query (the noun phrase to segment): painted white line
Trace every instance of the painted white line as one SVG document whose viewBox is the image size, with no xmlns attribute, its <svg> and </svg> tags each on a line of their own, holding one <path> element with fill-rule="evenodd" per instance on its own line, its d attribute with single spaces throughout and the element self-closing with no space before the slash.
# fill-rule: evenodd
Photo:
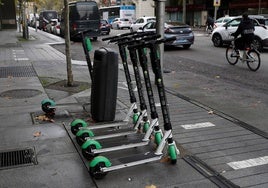
<svg viewBox="0 0 268 188">
<path fill-rule="evenodd" d="M 71 59 L 72 64 L 76 65 L 80 65 L 85 66 L 87 65 L 87 62 L 86 61 L 72 60 Z"/>
<path fill-rule="evenodd" d="M 237 161 L 228 163 L 226 164 L 228 165 L 235 170 L 246 168 L 257 166 L 268 164 L 268 156 L 262 156 L 264 157 L 255 158 L 241 161 Z"/>
<path fill-rule="evenodd" d="M 28 58 L 15 58 L 16 61 L 28 61 L 30 59 Z"/>
<path fill-rule="evenodd" d="M 202 128 L 211 127 L 215 126 L 213 123 L 209 122 L 205 122 L 201 123 L 191 124 L 179 125 L 185 129 L 195 129 Z"/>
</svg>

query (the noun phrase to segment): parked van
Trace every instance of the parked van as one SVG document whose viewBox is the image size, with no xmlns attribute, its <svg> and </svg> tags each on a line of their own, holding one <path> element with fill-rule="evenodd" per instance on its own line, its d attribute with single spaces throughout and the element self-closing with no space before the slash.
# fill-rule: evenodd
<svg viewBox="0 0 268 188">
<path fill-rule="evenodd" d="M 94 1 L 76 1 L 78 2 L 73 2 L 69 3 L 69 17 L 70 37 L 72 41 L 75 38 L 79 38 L 82 36 L 74 35 L 81 31 L 88 30 L 90 29 L 90 31 L 86 33 L 86 35 L 92 38 L 94 39 L 92 40 L 97 40 L 97 37 L 100 36 L 100 16 L 98 6 L 96 2 Z M 65 31 L 64 24 L 65 20 L 63 15 L 65 10 L 63 10 L 62 18 L 60 25 L 60 30 L 61 36 L 64 36 Z"/>
<path fill-rule="evenodd" d="M 58 19 L 58 15 L 57 11 L 53 10 L 44 10 L 46 11 L 41 11 L 39 15 L 39 29 L 44 30 L 45 32 L 47 24 L 49 24 L 51 21 L 52 20 Z"/>
</svg>

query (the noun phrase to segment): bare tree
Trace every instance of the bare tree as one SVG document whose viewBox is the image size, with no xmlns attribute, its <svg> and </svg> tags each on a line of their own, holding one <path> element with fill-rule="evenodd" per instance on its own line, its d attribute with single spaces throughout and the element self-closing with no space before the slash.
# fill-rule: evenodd
<svg viewBox="0 0 268 188">
<path fill-rule="evenodd" d="M 73 86 L 73 81 L 72 66 L 71 62 L 70 45 L 70 39 L 69 22 L 69 11 L 68 0 L 64 0 L 64 10 L 65 8 L 64 14 L 65 36 L 65 51 L 66 55 L 67 73 L 67 86 Z"/>
</svg>

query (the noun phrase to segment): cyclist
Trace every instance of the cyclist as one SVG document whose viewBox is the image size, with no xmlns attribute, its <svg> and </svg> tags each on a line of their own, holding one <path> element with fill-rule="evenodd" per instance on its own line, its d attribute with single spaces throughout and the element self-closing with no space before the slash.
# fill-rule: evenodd
<svg viewBox="0 0 268 188">
<path fill-rule="evenodd" d="M 236 49 L 243 50 L 249 47 L 250 47 L 251 44 L 254 38 L 254 29 L 255 31 L 253 20 L 252 20 L 249 18 L 247 13 L 244 13 L 242 17 L 242 19 L 235 33 L 232 33 L 231 36 L 233 36 L 237 39 L 234 41 L 235 47 Z M 237 37 L 241 34 L 241 38 L 240 36 L 238 39 Z"/>
</svg>

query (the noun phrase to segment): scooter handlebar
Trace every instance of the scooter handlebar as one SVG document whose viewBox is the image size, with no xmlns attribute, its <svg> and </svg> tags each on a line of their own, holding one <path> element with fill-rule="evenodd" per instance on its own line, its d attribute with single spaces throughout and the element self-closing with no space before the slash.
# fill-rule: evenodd
<svg viewBox="0 0 268 188">
<path fill-rule="evenodd" d="M 116 42 L 125 41 L 126 39 L 130 39 L 142 37 L 151 35 L 155 35 L 155 33 L 153 32 L 136 32 L 132 34 L 131 32 L 132 35 L 123 34 L 123 37 L 121 34 L 119 37 L 115 37 L 109 41 L 112 43 Z"/>
<path fill-rule="evenodd" d="M 125 33 L 110 37 L 103 38 L 102 41 L 112 40 L 118 38 L 126 36 L 134 35 L 138 32 L 128 32 L 130 33 Z"/>
<path fill-rule="evenodd" d="M 87 33 L 94 30 L 91 29 L 86 29 L 88 30 L 84 30 L 77 33 L 72 36 L 75 37 L 79 35 L 81 35 Z"/>
</svg>

